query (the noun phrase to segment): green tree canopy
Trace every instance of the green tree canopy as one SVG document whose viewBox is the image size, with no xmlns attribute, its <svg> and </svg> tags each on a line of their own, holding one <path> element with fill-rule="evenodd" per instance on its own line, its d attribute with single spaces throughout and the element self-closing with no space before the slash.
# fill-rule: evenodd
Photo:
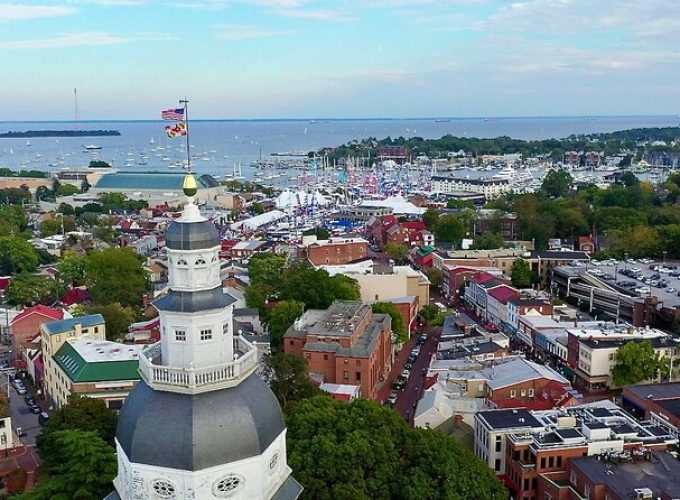
<svg viewBox="0 0 680 500">
<path fill-rule="evenodd" d="M 458 215 L 450 214 L 446 214 L 440 217 L 434 229 L 435 236 L 438 242 L 460 244 L 460 242 L 465 235 L 466 228 L 464 223 Z"/>
<path fill-rule="evenodd" d="M 89 500 L 103 498 L 112 491 L 112 483 L 117 471 L 117 462 L 114 448 L 108 444 L 94 431 L 67 429 L 51 433 L 47 439 L 51 442 L 50 449 L 59 450 L 59 458 L 45 463 L 50 475 L 48 480 L 40 484 L 29 492 L 19 495 L 19 500 Z"/>
<path fill-rule="evenodd" d="M 307 362 L 303 357 L 292 354 L 280 353 L 266 356 L 263 362 L 266 377 L 284 412 L 287 410 L 290 404 L 310 398 L 321 394 L 320 390 L 315 387 L 310 381 Z"/>
<path fill-rule="evenodd" d="M 264 284 L 269 286 L 274 290 L 280 285 L 287 259 L 285 255 L 264 252 L 258 253 L 252 256 L 248 264 L 248 269 L 251 285 Z"/>
<path fill-rule="evenodd" d="M 422 319 L 429 323 L 436 318 L 439 314 L 439 308 L 436 306 L 431 304 L 427 304 L 422 307 L 420 311 L 420 315 Z"/>
<path fill-rule="evenodd" d="M 34 272 L 37 268 L 39 263 L 39 259 L 35 248 L 28 242 L 18 237 L 7 236 L 5 237 L 0 237 L 0 271 L 5 275 Z"/>
<path fill-rule="evenodd" d="M 278 303 L 268 316 L 267 321 L 269 331 L 272 350 L 277 352 L 283 349 L 283 337 L 285 333 L 298 317 L 304 313 L 305 304 L 301 302 L 293 300 L 285 300 Z"/>
<path fill-rule="evenodd" d="M 339 274 L 331 277 L 324 269 L 315 269 L 305 264 L 299 264 L 286 270 L 283 280 L 279 288 L 281 298 L 285 300 L 295 300 L 304 303 L 307 309 L 325 309 L 335 300 L 339 299 L 346 300 L 360 300 L 360 290 L 358 282 L 352 278 Z"/>
<path fill-rule="evenodd" d="M 651 381 L 656 378 L 662 363 L 649 340 L 641 342 L 628 342 L 617 350 L 616 357 L 616 363 L 612 372 L 614 383 L 620 387 L 639 383 L 645 381 Z"/>
<path fill-rule="evenodd" d="M 422 271 L 426 276 L 430 282 L 430 285 L 435 288 L 439 288 L 442 284 L 443 280 L 442 270 L 432 267 L 430 268 L 426 268 Z"/>
<path fill-rule="evenodd" d="M 142 265 L 142 258 L 129 248 L 109 248 L 109 249 L 93 251 L 87 257 L 85 264 L 85 281 L 96 304 L 108 304 L 117 302 L 125 306 L 141 306 L 142 293 L 149 288 L 147 274 Z"/>
<path fill-rule="evenodd" d="M 297 479 L 305 488 L 306 498 L 333 499 L 364 498 L 385 499 L 505 499 L 508 493 L 489 468 L 469 451 L 437 431 L 410 428 L 395 411 L 364 399 L 358 399 L 349 404 L 339 402 L 327 397 L 316 397 L 292 405 L 288 412 L 288 461 Z"/>
<path fill-rule="evenodd" d="M 566 195 L 570 191 L 573 178 L 567 171 L 560 169 L 549 170 L 542 183 L 540 190 L 550 197 L 561 197 Z"/>
<path fill-rule="evenodd" d="M 496 249 L 503 248 L 505 244 L 503 237 L 497 233 L 486 233 L 476 238 L 475 239 L 475 243 L 471 248 L 481 250 Z"/>
<path fill-rule="evenodd" d="M 63 296 L 65 290 L 58 281 L 48 276 L 26 273 L 22 273 L 13 277 L 7 292 L 7 300 L 10 305 L 21 306 L 26 307 L 39 304 L 50 305 Z"/>
<path fill-rule="evenodd" d="M 66 250 L 59 260 L 57 265 L 62 282 L 67 285 L 79 285 L 84 283 L 85 273 L 85 267 L 86 257 L 71 250 Z"/>
<path fill-rule="evenodd" d="M 268 312 L 266 305 L 269 298 L 276 290 L 272 287 L 263 283 L 255 283 L 257 284 L 252 284 L 246 289 L 244 294 L 247 307 L 252 308 L 257 308 L 261 317 L 264 318 Z"/>
<path fill-rule="evenodd" d="M 388 257 L 396 262 L 401 262 L 405 260 L 408 256 L 409 252 L 407 246 L 401 243 L 389 243 L 384 247 L 384 251 Z"/>
<path fill-rule="evenodd" d="M 139 319 L 140 314 L 139 310 L 129 306 L 123 306 L 119 303 L 110 303 L 112 304 L 90 305 L 86 305 L 83 309 L 86 314 L 101 314 L 105 320 L 106 326 L 106 336 L 108 340 L 119 341 L 128 333 L 128 327 L 133 323 Z"/>
<path fill-rule="evenodd" d="M 392 330 L 396 335 L 400 342 L 406 342 L 409 337 L 409 333 L 402 316 L 395 304 L 390 302 L 378 302 L 372 305 L 372 312 L 380 314 L 389 314 L 391 318 L 391 324 Z"/>
<path fill-rule="evenodd" d="M 530 264 L 523 259 L 517 259 L 513 264 L 511 271 L 511 281 L 514 286 L 520 288 L 530 288 L 533 282 L 533 273 Z"/>
</svg>

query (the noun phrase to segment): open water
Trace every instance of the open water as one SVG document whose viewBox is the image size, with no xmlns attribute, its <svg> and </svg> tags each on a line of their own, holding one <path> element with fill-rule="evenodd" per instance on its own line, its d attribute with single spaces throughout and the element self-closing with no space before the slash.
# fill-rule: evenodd
<svg viewBox="0 0 680 500">
<path fill-rule="evenodd" d="M 246 177 L 251 178 L 254 170 L 249 166 L 251 162 L 275 153 L 316 150 L 325 146 L 333 147 L 355 140 L 373 137 L 380 139 L 389 136 L 436 138 L 449 134 L 465 137 L 495 137 L 504 135 L 519 139 L 561 138 L 574 134 L 615 131 L 632 128 L 678 126 L 678 116 L 624 116 L 616 117 L 479 118 L 454 118 L 444 121 L 429 119 L 308 120 L 261 120 L 195 121 L 190 124 L 191 153 L 197 157 L 192 162 L 196 172 L 221 176 L 232 173 L 234 164 L 241 164 Z M 90 121 L 77 124 L 80 129 L 115 129 L 121 132 L 121 136 L 86 138 L 32 138 L 28 143 L 26 139 L 0 139 L 0 167 L 38 169 L 48 171 L 69 167 L 81 167 L 88 164 L 92 156 L 83 146 L 93 144 L 102 147 L 97 153 L 98 158 L 109 162 L 122 171 L 174 171 L 167 166 L 181 162 L 185 155 L 180 146 L 184 143 L 184 138 L 170 139 L 165 136 L 164 127 L 168 122 L 156 121 Z M 45 129 L 75 129 L 74 122 L 0 122 L 0 132 Z"/>
</svg>

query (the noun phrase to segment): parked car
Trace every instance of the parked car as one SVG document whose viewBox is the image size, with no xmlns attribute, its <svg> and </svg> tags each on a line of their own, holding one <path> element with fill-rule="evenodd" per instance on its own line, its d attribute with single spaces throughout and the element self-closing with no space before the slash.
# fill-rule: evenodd
<svg viewBox="0 0 680 500">
<path fill-rule="evenodd" d="M 43 411 L 38 416 L 38 421 L 41 426 L 45 426 L 48 421 L 50 417 L 48 413 Z"/>
<path fill-rule="evenodd" d="M 409 378 L 410 374 L 410 370 L 406 369 L 404 369 L 401 373 L 401 377 L 407 379 Z"/>
<path fill-rule="evenodd" d="M 16 390 L 19 395 L 23 395 L 27 394 L 27 390 L 23 387 L 16 387 Z"/>
<path fill-rule="evenodd" d="M 29 407 L 29 409 L 33 414 L 38 414 L 42 413 L 42 409 L 36 404 L 33 405 Z"/>
<path fill-rule="evenodd" d="M 416 347 L 415 346 L 411 352 L 412 355 L 418 356 L 420 353 L 420 348 L 421 347 L 417 346 Z"/>
<path fill-rule="evenodd" d="M 24 399 L 25 399 L 26 404 L 30 406 L 34 404 L 35 404 L 35 400 L 33 396 L 29 394 L 30 395 L 26 395 Z"/>
<path fill-rule="evenodd" d="M 397 393 L 393 391 L 388 398 L 387 402 L 391 405 L 394 406 L 392 405 L 396 404 L 398 398 L 398 394 Z"/>
</svg>

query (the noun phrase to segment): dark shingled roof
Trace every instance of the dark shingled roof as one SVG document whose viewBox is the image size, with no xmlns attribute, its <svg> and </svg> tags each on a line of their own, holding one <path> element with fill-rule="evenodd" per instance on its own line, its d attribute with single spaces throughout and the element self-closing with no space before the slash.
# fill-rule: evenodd
<svg viewBox="0 0 680 500">
<path fill-rule="evenodd" d="M 117 438 L 122 448 L 131 462 L 188 471 L 196 471 L 261 455 L 285 428 L 282 412 L 277 400 L 269 387 L 254 373 L 234 388 L 193 395 L 187 395 L 153 390 L 143 381 L 130 393 L 120 413 L 118 421 Z"/>
<path fill-rule="evenodd" d="M 175 219 L 169 226 L 166 232 L 166 247 L 173 250 L 195 250 L 211 248 L 216 246 L 220 246 L 220 238 L 215 224 L 210 220 L 191 222 L 180 222 Z"/>
<path fill-rule="evenodd" d="M 196 312 L 223 308 L 236 302 L 236 300 L 231 295 L 224 293 L 222 288 L 219 286 L 211 290 L 192 292 L 183 292 L 171 290 L 168 294 L 153 302 L 154 307 L 160 310 L 179 312 Z"/>
</svg>

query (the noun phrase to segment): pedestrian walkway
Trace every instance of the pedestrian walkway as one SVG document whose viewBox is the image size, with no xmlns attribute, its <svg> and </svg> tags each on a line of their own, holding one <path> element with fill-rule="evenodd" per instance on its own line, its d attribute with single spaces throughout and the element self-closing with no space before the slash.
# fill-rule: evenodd
<svg viewBox="0 0 680 500">
<path fill-rule="evenodd" d="M 27 446 L 19 445 L 5 450 L 4 452 L 0 452 L 0 476 L 5 477 L 14 470 L 21 469 L 27 472 L 27 480 L 25 489 L 30 489 L 35 485 L 36 481 L 37 470 L 42 463 L 35 446 Z"/>
</svg>

